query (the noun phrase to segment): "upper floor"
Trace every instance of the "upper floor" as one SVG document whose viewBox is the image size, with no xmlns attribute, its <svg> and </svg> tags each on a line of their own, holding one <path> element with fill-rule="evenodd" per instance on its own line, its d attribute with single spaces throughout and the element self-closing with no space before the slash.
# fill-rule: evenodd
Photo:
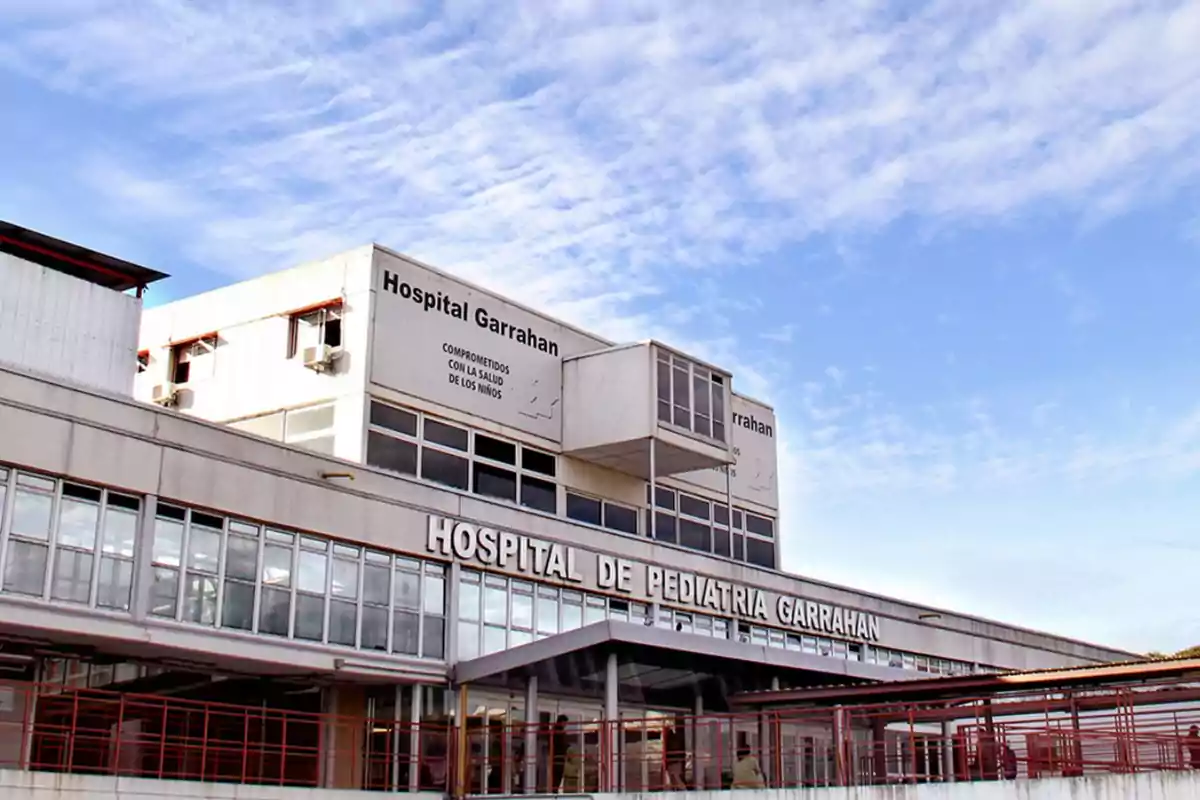
<svg viewBox="0 0 1200 800">
<path fill-rule="evenodd" d="M 104 390 L 128 394 L 133 388 L 135 355 L 142 307 L 141 294 L 147 285 L 166 276 L 161 273 L 0 220 L 0 350 L 0 362 Z"/>
<path fill-rule="evenodd" d="M 369 246 L 151 309 L 144 316 L 136 397 L 272 439 L 512 503 L 773 568 L 778 564 L 778 497 L 774 410 L 734 392 L 731 372 L 657 342 L 616 345 L 383 248 Z"/>
</svg>

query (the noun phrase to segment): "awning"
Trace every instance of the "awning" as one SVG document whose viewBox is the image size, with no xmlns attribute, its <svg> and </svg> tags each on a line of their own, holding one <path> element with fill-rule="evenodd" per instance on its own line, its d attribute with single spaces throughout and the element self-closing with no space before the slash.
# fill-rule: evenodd
<svg viewBox="0 0 1200 800">
<path fill-rule="evenodd" d="M 18 225 L 0 220 L 0 251 L 60 272 L 121 292 L 145 286 L 168 276 L 163 273 L 22 227 Z"/>
</svg>

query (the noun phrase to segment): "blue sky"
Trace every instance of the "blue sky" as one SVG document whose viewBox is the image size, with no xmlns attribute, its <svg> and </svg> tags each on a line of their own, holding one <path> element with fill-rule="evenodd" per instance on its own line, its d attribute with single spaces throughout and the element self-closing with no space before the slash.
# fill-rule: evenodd
<svg viewBox="0 0 1200 800">
<path fill-rule="evenodd" d="M 987 1 L 927 0 L 898 5 L 880 0 L 795 3 L 664 3 L 303 0 L 281 4 L 10 0 L 0 5 L 0 217 L 152 265 L 176 276 L 150 299 L 157 302 L 376 240 L 621 340 L 658 336 L 733 368 L 738 389 L 773 402 L 781 418 L 785 566 L 796 572 L 1133 649 L 1176 649 L 1199 643 L 1200 372 L 1196 364 L 1200 286 L 1200 64 L 1198 0 Z"/>
</svg>

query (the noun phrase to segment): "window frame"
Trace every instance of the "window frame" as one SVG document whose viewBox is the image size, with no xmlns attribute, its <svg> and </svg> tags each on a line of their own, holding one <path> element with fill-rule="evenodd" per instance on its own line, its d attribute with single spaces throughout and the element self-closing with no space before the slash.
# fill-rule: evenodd
<svg viewBox="0 0 1200 800">
<path fill-rule="evenodd" d="M 343 299 L 339 298 L 289 312 L 288 317 L 288 335 L 286 357 L 291 360 L 301 356 L 304 349 L 310 346 L 327 345 L 336 353 L 343 349 L 345 336 L 344 321 L 345 308 Z M 308 326 L 316 330 L 315 340 L 311 343 L 301 341 L 302 326 Z M 337 343 L 329 342 L 329 325 L 332 321 L 337 323 Z"/>
<path fill-rule="evenodd" d="M 655 369 L 655 417 L 658 424 L 709 442 L 716 442 L 723 446 L 730 446 L 730 433 L 727 417 L 730 406 L 730 375 L 656 344 Z M 696 389 L 702 385 L 705 391 L 700 395 Z M 680 421 L 681 412 L 686 419 L 686 425 Z M 708 412 L 701 413 L 701 404 Z M 697 402 L 698 397 L 703 398 L 703 404 Z M 682 388 L 677 381 L 686 382 Z"/>
</svg>

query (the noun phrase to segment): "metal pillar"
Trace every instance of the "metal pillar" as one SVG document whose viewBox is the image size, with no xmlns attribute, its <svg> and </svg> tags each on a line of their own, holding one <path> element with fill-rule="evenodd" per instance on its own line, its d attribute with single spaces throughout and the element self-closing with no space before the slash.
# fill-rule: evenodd
<svg viewBox="0 0 1200 800">
<path fill-rule="evenodd" d="M 618 742 L 619 712 L 618 708 L 619 690 L 618 658 L 616 653 L 608 653 L 606 667 L 604 716 L 608 757 L 607 762 L 608 767 L 607 787 L 601 787 L 602 791 L 616 791 L 618 786 Z"/>
<path fill-rule="evenodd" d="M 538 679 L 537 675 L 532 675 L 527 679 L 525 702 L 524 763 L 524 778 L 523 789 L 525 794 L 532 794 L 536 791 L 537 783 L 537 732 L 536 727 L 538 719 Z"/>
<path fill-rule="evenodd" d="M 131 613 L 135 620 L 144 620 L 148 614 L 153 574 L 152 563 L 152 550 L 155 518 L 157 513 L 157 495 L 144 495 L 142 499 L 134 550 L 135 562 L 131 591 Z"/>
<path fill-rule="evenodd" d="M 951 720 L 946 720 L 941 723 L 942 733 L 942 766 L 943 780 L 946 782 L 954 782 L 956 779 L 954 765 L 954 742 L 952 724 Z"/>
<path fill-rule="evenodd" d="M 415 684 L 412 688 L 409 741 L 409 762 L 408 788 L 410 792 L 418 791 L 420 784 L 420 770 L 423 759 L 421 729 L 421 724 L 424 713 L 424 696 L 427 688 L 421 684 Z"/>
<path fill-rule="evenodd" d="M 648 513 L 649 517 L 648 536 L 652 539 L 656 539 L 656 454 L 655 439 L 652 437 L 649 444 L 649 494 Z"/>
<path fill-rule="evenodd" d="M 708 758 L 711 748 L 706 746 L 709 735 L 707 727 L 701 718 L 704 712 L 703 694 L 701 685 L 696 685 L 695 691 L 692 726 L 692 744 L 691 748 L 693 755 L 693 779 L 696 789 L 702 790 L 706 788 L 706 769 Z M 702 744 L 701 739 L 706 741 Z"/>
</svg>

